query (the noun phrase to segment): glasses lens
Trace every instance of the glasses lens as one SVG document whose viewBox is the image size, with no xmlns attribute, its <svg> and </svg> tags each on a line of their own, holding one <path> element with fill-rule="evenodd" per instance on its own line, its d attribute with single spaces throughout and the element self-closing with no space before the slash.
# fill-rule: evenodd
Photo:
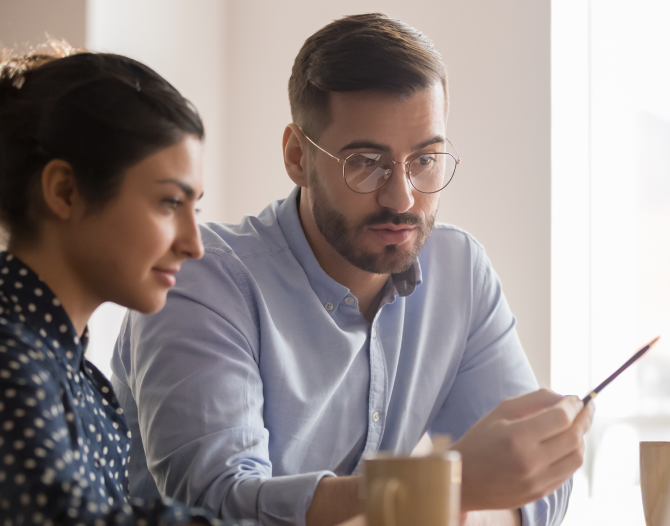
<svg viewBox="0 0 670 526">
<path fill-rule="evenodd" d="M 345 180 L 350 189 L 358 193 L 370 193 L 376 191 L 384 185 L 391 175 L 393 170 L 393 163 L 389 158 L 382 154 L 372 153 L 363 153 L 353 155 L 347 159 L 345 166 L 344 175 Z"/>
<path fill-rule="evenodd" d="M 437 192 L 447 186 L 453 177 L 456 167 L 456 160 L 450 153 L 429 153 L 420 156 L 413 160 L 409 165 L 409 174 L 412 185 L 420 192 L 429 193 Z"/>
</svg>

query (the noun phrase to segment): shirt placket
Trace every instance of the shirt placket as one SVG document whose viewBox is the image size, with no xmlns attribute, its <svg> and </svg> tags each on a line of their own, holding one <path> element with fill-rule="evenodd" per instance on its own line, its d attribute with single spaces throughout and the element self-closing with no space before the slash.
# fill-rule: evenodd
<svg viewBox="0 0 670 526">
<path fill-rule="evenodd" d="M 364 459 L 379 450 L 382 439 L 386 421 L 388 374 L 383 346 L 380 331 L 380 318 L 385 304 L 392 303 L 395 299 L 395 293 L 389 293 L 382 301 L 379 309 L 371 325 L 369 354 L 370 358 L 370 381 L 368 415 L 368 434 L 363 454 L 354 472 L 360 473 Z"/>
</svg>

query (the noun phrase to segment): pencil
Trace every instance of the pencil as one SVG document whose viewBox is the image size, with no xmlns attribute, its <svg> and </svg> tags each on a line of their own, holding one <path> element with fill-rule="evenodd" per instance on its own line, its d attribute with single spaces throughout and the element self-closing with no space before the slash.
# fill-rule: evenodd
<svg viewBox="0 0 670 526">
<path fill-rule="evenodd" d="M 611 375 L 582 399 L 584 405 L 588 404 L 590 400 L 594 399 L 600 391 L 610 383 L 625 370 L 642 356 L 659 340 L 660 336 L 658 336 L 641 348 L 627 361 Z"/>
</svg>

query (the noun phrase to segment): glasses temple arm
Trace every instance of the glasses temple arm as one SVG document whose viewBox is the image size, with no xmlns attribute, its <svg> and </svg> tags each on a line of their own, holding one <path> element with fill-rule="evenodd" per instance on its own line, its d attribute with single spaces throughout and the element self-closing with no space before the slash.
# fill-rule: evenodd
<svg viewBox="0 0 670 526">
<path fill-rule="evenodd" d="M 461 163 L 460 155 L 459 154 L 457 150 L 453 144 L 449 139 L 445 137 L 447 141 L 451 146 L 456 154 L 457 160 L 456 158 L 456 163 L 457 165 Z"/>
<path fill-rule="evenodd" d="M 317 144 L 309 137 L 298 127 L 298 128 L 305 138 L 313 145 L 321 151 L 337 161 L 342 164 L 346 164 L 346 160 L 341 159 L 331 154 L 325 150 Z M 445 137 L 447 141 L 451 146 L 456 154 L 456 163 L 457 165 L 461 163 L 460 155 L 457 150 L 453 144 L 449 139 Z M 397 161 L 393 161 L 395 165 Z M 406 164 L 405 162 L 401 164 Z"/>
<path fill-rule="evenodd" d="M 341 159 L 331 154 L 325 150 L 317 144 L 310 138 L 299 128 L 298 128 L 306 139 L 313 145 L 327 155 L 336 160 L 341 164 L 345 164 L 346 160 Z"/>
</svg>

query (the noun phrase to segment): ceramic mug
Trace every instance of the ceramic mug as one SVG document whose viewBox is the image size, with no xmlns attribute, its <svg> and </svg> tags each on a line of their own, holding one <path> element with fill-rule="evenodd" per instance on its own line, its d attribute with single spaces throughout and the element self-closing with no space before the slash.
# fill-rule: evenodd
<svg viewBox="0 0 670 526">
<path fill-rule="evenodd" d="M 366 503 L 367 526 L 459 526 L 461 471 L 461 455 L 455 451 L 448 451 L 444 453 L 420 457 L 380 455 L 365 461 L 363 490 Z"/>
<path fill-rule="evenodd" d="M 670 526 L 670 442 L 640 442 L 640 481 L 644 512 L 647 526 Z"/>
</svg>

